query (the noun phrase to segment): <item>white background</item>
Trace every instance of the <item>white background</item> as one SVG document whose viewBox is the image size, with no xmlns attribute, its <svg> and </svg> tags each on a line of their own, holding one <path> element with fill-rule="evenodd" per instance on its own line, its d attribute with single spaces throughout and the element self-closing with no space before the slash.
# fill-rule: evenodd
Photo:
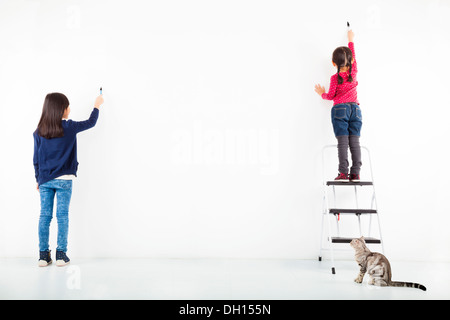
<svg viewBox="0 0 450 320">
<path fill-rule="evenodd" d="M 386 253 L 392 260 L 450 261 L 449 151 L 449 113 L 450 1 L 444 1 L 112 1 L 54 1 L 0 0 L 0 257 L 37 256 L 38 246 L 37 229 L 40 206 L 34 178 L 32 133 L 36 128 L 45 95 L 50 92 L 63 92 L 70 100 L 73 120 L 85 120 L 89 115 L 99 88 L 103 86 L 105 101 L 96 127 L 78 135 L 78 177 L 74 182 L 70 214 L 69 257 L 230 257 L 315 259 L 318 253 L 322 202 L 321 147 L 335 142 L 330 119 L 331 102 L 322 100 L 313 90 L 315 82 L 328 86 L 332 73 L 331 54 L 337 46 L 346 45 L 346 20 L 353 24 L 359 72 L 358 94 L 364 121 L 361 142 L 371 150 Z M 337 155 L 332 152 L 327 155 L 327 178 L 332 179 L 337 173 Z M 56 249 L 56 216 L 52 222 L 51 249 Z M 368 162 L 365 157 L 362 179 L 369 179 Z M 350 201 L 351 195 L 344 192 L 342 197 Z"/>
</svg>

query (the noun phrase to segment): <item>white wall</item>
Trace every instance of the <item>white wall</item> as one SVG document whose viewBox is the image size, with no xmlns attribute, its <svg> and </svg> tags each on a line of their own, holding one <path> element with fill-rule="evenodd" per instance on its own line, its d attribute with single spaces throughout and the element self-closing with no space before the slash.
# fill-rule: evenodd
<svg viewBox="0 0 450 320">
<path fill-rule="evenodd" d="M 99 87 L 103 86 L 106 101 L 96 127 L 78 135 L 79 169 L 71 203 L 69 244 L 70 256 L 185 257 L 317 258 L 322 201 L 320 152 L 323 145 L 335 143 L 329 116 L 331 102 L 321 100 L 312 89 L 317 81 L 328 87 L 329 78 L 335 71 L 330 61 L 333 48 L 346 44 L 346 20 L 354 26 L 359 73 L 359 98 L 363 112 L 364 123 L 361 140 L 372 152 L 386 253 L 391 259 L 450 261 L 449 154 L 448 150 L 449 126 L 448 77 L 450 73 L 450 1 L 148 1 L 52 1 L 0 0 L 0 257 L 37 256 L 37 228 L 39 212 L 39 196 L 35 189 L 32 133 L 37 125 L 45 95 L 50 92 L 64 92 L 71 102 L 71 119 L 82 120 L 88 117 Z M 337 157 L 332 153 L 326 157 L 330 164 L 328 177 L 333 179 L 337 171 Z M 51 247 L 56 248 L 56 221 L 55 217 L 52 226 Z M 367 178 L 367 158 L 362 178 Z"/>
</svg>

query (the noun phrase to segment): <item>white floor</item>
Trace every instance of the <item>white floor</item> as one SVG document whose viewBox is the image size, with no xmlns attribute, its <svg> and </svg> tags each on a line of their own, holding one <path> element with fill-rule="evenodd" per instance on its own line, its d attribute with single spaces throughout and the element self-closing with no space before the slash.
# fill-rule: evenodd
<svg viewBox="0 0 450 320">
<path fill-rule="evenodd" d="M 352 282 L 358 272 L 358 267 L 354 261 L 336 261 L 337 274 L 331 274 L 329 261 L 297 260 L 254 260 L 232 259 L 73 259 L 67 267 L 57 267 L 53 265 L 43 268 L 38 268 L 36 259 L 26 258 L 9 259 L 0 259 L 0 299 L 166 299 L 170 300 L 187 299 L 199 300 L 204 299 L 212 300 L 283 299 L 291 300 L 308 299 L 450 299 L 450 263 L 392 262 L 394 280 L 418 282 L 426 286 L 427 292 L 410 288 L 381 288 L 367 285 L 367 277 L 362 285 Z"/>
</svg>

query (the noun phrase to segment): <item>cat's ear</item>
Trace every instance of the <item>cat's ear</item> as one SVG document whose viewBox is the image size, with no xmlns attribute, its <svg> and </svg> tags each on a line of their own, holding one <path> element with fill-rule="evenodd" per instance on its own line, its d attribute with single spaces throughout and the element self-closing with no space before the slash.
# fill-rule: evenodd
<svg viewBox="0 0 450 320">
<path fill-rule="evenodd" d="M 365 243 L 365 239 L 364 236 L 361 236 L 360 239 L 361 240 Z"/>
</svg>

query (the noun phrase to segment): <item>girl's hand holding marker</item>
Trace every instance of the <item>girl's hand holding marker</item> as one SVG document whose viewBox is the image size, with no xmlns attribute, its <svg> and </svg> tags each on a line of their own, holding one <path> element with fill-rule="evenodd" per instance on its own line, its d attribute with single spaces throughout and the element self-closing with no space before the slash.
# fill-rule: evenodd
<svg viewBox="0 0 450 320">
<path fill-rule="evenodd" d="M 100 94 L 96 99 L 94 105 L 95 108 L 99 109 L 100 106 L 104 103 L 104 99 L 102 93 L 102 88 L 100 88 Z"/>
<path fill-rule="evenodd" d="M 353 42 L 354 38 L 354 32 L 350 29 L 348 32 L 348 42 Z"/>
<path fill-rule="evenodd" d="M 99 95 L 96 99 L 94 105 L 95 108 L 99 109 L 100 107 L 104 102 L 104 100 L 103 95 Z"/>
</svg>

